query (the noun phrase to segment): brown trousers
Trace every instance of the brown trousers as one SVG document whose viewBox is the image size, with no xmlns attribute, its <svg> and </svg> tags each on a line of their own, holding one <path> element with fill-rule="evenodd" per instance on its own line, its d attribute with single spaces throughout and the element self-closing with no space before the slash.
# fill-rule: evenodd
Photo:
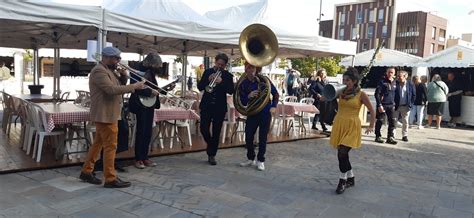
<svg viewBox="0 0 474 218">
<path fill-rule="evenodd" d="M 94 141 L 88 152 L 87 156 L 82 169 L 82 173 L 92 173 L 94 169 L 94 165 L 96 161 L 100 158 L 100 153 L 103 148 L 104 154 L 103 169 L 105 180 L 105 182 L 111 182 L 115 180 L 117 176 L 116 173 L 114 163 L 116 153 L 118 136 L 118 127 L 117 122 L 113 123 L 95 123 L 96 127 L 96 132 Z"/>
</svg>

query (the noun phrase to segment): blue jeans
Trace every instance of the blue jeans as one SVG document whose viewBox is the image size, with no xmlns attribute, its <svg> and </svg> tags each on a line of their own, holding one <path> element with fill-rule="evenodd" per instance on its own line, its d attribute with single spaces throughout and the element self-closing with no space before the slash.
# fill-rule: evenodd
<svg viewBox="0 0 474 218">
<path fill-rule="evenodd" d="M 266 150 L 267 139 L 267 135 L 269 130 L 271 118 L 271 115 L 268 111 L 263 113 L 259 113 L 256 115 L 247 117 L 245 129 L 245 139 L 247 151 L 247 158 L 250 160 L 255 160 L 255 145 L 253 144 L 255 132 L 259 126 L 259 138 L 258 153 L 257 160 L 261 162 L 265 162 L 265 157 L 264 157 Z"/>
</svg>

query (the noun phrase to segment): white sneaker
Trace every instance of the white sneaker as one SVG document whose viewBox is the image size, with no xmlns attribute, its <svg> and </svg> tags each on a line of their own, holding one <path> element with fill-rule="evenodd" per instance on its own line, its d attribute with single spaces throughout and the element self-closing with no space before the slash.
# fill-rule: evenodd
<svg viewBox="0 0 474 218">
<path fill-rule="evenodd" d="M 418 126 L 418 129 L 424 129 L 424 126 L 420 126 L 422 125 Z"/>
<path fill-rule="evenodd" d="M 255 166 L 257 165 L 257 164 L 255 160 L 247 160 L 247 161 L 240 163 L 241 168 L 242 167 Z"/>
<path fill-rule="evenodd" d="M 257 169 L 261 171 L 264 171 L 265 169 L 264 162 L 257 161 Z"/>
</svg>

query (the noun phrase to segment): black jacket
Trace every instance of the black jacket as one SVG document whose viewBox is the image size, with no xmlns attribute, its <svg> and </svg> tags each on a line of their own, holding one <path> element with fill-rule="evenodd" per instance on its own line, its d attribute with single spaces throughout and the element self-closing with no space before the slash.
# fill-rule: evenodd
<svg viewBox="0 0 474 218">
<path fill-rule="evenodd" d="M 414 103 L 414 105 L 426 105 L 427 99 L 427 91 L 426 86 L 422 83 L 417 84 L 419 85 L 415 85 L 416 89 L 416 95 Z"/>
<path fill-rule="evenodd" d="M 310 83 L 309 91 L 312 97 L 317 101 L 320 100 L 317 98 L 317 94 L 318 94 L 322 95 L 324 88 L 326 84 L 326 82 L 325 81 L 315 80 L 311 80 Z"/>
<path fill-rule="evenodd" d="M 159 96 L 157 96 L 157 99 L 155 103 L 154 107 L 152 107 L 148 108 L 142 105 L 139 99 L 140 96 L 147 97 L 151 97 L 152 95 L 152 90 L 148 88 L 147 88 L 139 90 L 135 90 L 135 92 L 130 95 L 129 103 L 130 111 L 131 112 L 136 114 L 137 113 L 141 110 L 150 110 L 159 109 L 160 105 Z M 151 82 L 147 82 L 144 84 L 155 89 L 157 85 L 157 81 L 154 73 L 146 70 L 142 76 Z M 142 79 L 133 74 L 130 74 L 131 78 L 130 80 L 130 84 L 136 83 L 136 80 L 140 80 Z M 142 72 L 145 70 L 141 65 L 137 68 Z M 166 92 L 164 93 L 160 93 L 162 94 L 166 94 Z"/>
<path fill-rule="evenodd" d="M 384 79 L 380 81 L 376 88 L 375 93 L 376 106 L 378 107 L 383 106 L 395 106 L 395 94 L 396 82 L 394 81 L 390 82 L 388 79 L 384 78 Z"/>
<path fill-rule="evenodd" d="M 203 96 L 200 103 L 200 111 L 206 110 L 221 111 L 227 111 L 227 94 L 233 94 L 235 90 L 233 80 L 233 75 L 224 69 L 221 73 L 222 82 L 219 84 L 217 84 L 212 93 L 204 92 Z M 210 68 L 205 70 L 201 79 L 198 84 L 198 89 L 201 91 L 205 90 L 206 86 L 211 82 L 208 78 L 212 74 L 217 72 L 214 68 Z"/>
</svg>

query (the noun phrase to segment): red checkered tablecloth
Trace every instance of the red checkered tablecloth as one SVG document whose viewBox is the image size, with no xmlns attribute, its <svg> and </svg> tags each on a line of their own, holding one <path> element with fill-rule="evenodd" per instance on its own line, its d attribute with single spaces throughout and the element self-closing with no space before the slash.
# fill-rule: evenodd
<svg viewBox="0 0 474 218">
<path fill-rule="evenodd" d="M 90 112 L 88 108 L 68 103 L 54 104 L 56 103 L 37 103 L 45 112 L 46 116 L 47 127 L 46 125 L 46 131 L 50 132 L 54 129 L 55 125 L 89 121 L 90 119 Z"/>
<path fill-rule="evenodd" d="M 283 104 L 279 103 L 277 106 L 277 113 L 282 114 L 282 112 L 283 112 L 288 115 L 292 115 L 300 112 L 313 113 L 319 114 L 320 113 L 318 109 L 313 105 L 311 104 L 301 103 L 289 102 L 285 102 L 285 104 Z"/>
<path fill-rule="evenodd" d="M 199 120 L 200 116 L 193 110 L 186 110 L 182 108 L 165 106 L 161 105 L 163 106 L 159 109 L 155 109 L 154 118 L 155 122 L 167 120 L 186 120 L 190 119 L 195 120 Z"/>
</svg>

